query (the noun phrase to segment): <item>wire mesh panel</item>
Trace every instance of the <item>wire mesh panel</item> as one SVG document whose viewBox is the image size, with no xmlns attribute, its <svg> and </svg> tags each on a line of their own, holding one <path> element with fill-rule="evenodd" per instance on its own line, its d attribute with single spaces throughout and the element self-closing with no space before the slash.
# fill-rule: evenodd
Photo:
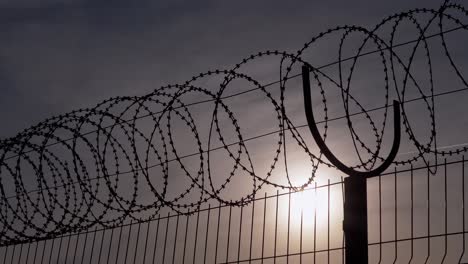
<svg viewBox="0 0 468 264">
<path fill-rule="evenodd" d="M 31 243 L 4 247 L 1 252 L 4 263 L 89 263 L 303 263 L 308 263 L 312 260 L 322 263 L 342 262 L 343 250 L 343 235 L 340 228 L 342 219 L 342 182 L 336 182 L 297 192 L 279 193 L 257 197 L 251 204 L 242 207 L 212 206 L 198 211 L 191 215 L 179 215 L 166 214 L 153 221 L 126 224 L 112 229 L 93 229 L 89 231 Z"/>
<path fill-rule="evenodd" d="M 279 193 L 257 197 L 251 204 L 241 207 L 210 205 L 190 215 L 165 213 L 153 221 L 129 223 L 110 229 L 92 229 L 88 231 L 30 243 L 18 244 L 0 248 L 0 260 L 4 263 L 345 263 L 342 225 L 343 217 L 343 181 L 327 182 L 302 191 Z M 369 180 L 368 204 L 369 212 L 369 263 L 466 263 L 468 259 L 465 255 L 466 245 L 466 219 L 465 204 L 466 198 L 465 160 L 454 160 L 428 166 L 395 170 Z"/>
</svg>

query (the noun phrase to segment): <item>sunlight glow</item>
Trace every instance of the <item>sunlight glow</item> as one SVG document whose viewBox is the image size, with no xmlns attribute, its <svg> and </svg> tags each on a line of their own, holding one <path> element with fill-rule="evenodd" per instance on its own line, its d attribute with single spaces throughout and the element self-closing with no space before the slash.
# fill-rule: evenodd
<svg viewBox="0 0 468 264">
<path fill-rule="evenodd" d="M 300 224 L 301 218 L 302 214 L 303 228 L 311 228 L 314 226 L 314 222 L 316 222 L 316 228 L 321 228 L 326 227 L 327 223 L 328 213 L 328 197 L 327 190 L 323 188 L 316 189 L 309 189 L 299 192 L 291 194 L 291 207 L 289 212 L 285 212 L 286 214 L 290 213 L 291 222 L 295 224 Z"/>
<path fill-rule="evenodd" d="M 280 211 L 281 216 L 285 218 L 289 217 L 291 226 L 300 227 L 302 217 L 302 225 L 303 229 L 315 229 L 319 230 L 328 228 L 328 225 L 332 226 L 342 221 L 342 213 L 340 209 L 343 205 L 342 193 L 341 189 L 338 185 L 330 187 L 322 186 L 327 184 L 313 182 L 309 187 L 302 191 L 291 193 L 289 202 L 289 197 L 284 197 L 282 203 Z M 293 178 L 300 182 L 301 180 L 306 181 L 309 174 L 307 169 L 301 169 L 300 165 L 293 168 L 295 174 Z M 322 175 L 322 179 L 327 178 L 326 175 Z"/>
</svg>

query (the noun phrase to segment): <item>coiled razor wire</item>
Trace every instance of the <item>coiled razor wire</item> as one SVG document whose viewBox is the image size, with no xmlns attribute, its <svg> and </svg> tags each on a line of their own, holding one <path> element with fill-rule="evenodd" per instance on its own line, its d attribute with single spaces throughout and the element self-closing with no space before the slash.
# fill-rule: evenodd
<svg viewBox="0 0 468 264">
<path fill-rule="evenodd" d="M 323 81 L 332 82 L 341 92 L 341 97 L 349 130 L 359 162 L 354 168 L 369 170 L 383 160 L 380 154 L 386 125 L 390 86 L 394 86 L 398 101 L 402 102 L 402 114 L 405 130 L 418 153 L 408 159 L 395 161 L 396 166 L 421 160 L 425 162 L 428 155 L 436 157 L 468 151 L 465 146 L 448 152 L 437 150 L 435 118 L 433 70 L 428 29 L 435 25 L 439 31 L 430 38 L 438 38 L 453 70 L 467 88 L 467 83 L 461 71 L 454 62 L 446 41 L 447 23 L 456 24 L 455 30 L 467 30 L 468 26 L 461 21 L 468 13 L 463 6 L 445 1 L 439 9 L 415 9 L 387 17 L 372 29 L 351 25 L 337 27 L 318 34 L 296 52 L 266 51 L 251 55 L 230 69 L 204 72 L 181 84 L 164 86 L 144 96 L 110 98 L 91 108 L 82 109 L 48 119 L 19 133 L 14 137 L 0 141 L 0 246 L 54 237 L 67 233 L 81 231 L 96 225 L 113 228 L 126 220 L 143 221 L 154 219 L 163 207 L 181 214 L 189 214 L 199 209 L 202 204 L 213 201 L 232 206 L 242 206 L 249 203 L 260 189 L 268 185 L 277 188 L 300 190 L 310 185 L 320 165 L 331 166 L 320 154 L 314 154 L 287 114 L 285 107 L 286 91 L 290 80 L 296 77 L 291 73 L 294 66 L 306 64 L 311 69 L 313 86 L 319 89 L 325 118 L 323 135 L 326 139 L 328 128 L 328 106 Z M 224 99 L 229 86 L 235 80 L 244 80 L 262 93 L 265 101 L 271 105 L 271 113 L 277 120 L 277 142 L 275 151 L 264 155 L 271 158 L 267 173 L 257 173 L 238 120 Z M 351 91 L 352 76 L 369 43 L 375 46 L 383 69 L 385 109 L 381 123 L 377 124 Z M 281 158 L 287 154 L 285 141 L 287 132 L 294 139 L 302 151 L 311 159 L 312 173 L 304 183 L 295 186 L 289 178 L 288 163 L 283 164 L 289 184 L 281 184 L 270 179 Z M 333 34 L 340 36 L 338 55 L 339 77 L 337 81 L 303 57 L 304 53 L 320 40 Z M 242 67 L 263 57 L 277 57 L 280 65 L 280 99 L 273 96 L 267 85 L 263 84 L 242 72 Z M 406 92 L 409 85 L 416 87 L 426 107 L 430 122 L 430 138 L 424 143 L 416 136 L 405 109 Z M 176 143 L 175 122 L 182 123 L 192 136 L 191 140 L 197 147 L 197 167 L 193 171 L 193 164 L 186 163 Z M 204 103 L 210 103 L 212 108 L 207 134 L 202 135 L 187 100 L 198 96 L 208 98 Z M 373 131 L 376 146 L 368 146 L 358 135 L 351 120 L 350 105 L 357 106 L 364 115 Z M 414 41 L 406 43 L 412 45 L 411 54 L 404 59 L 397 55 L 395 39 L 401 27 L 409 25 L 419 32 Z M 253 183 L 251 191 L 235 200 L 225 198 L 223 194 L 235 177 L 249 175 Z M 223 175 L 214 175 L 211 154 L 216 140 L 233 162 Z M 413 63 L 416 53 L 422 51 L 425 56 L 426 72 L 430 90 L 426 92 L 413 75 Z M 343 51 L 349 38 L 356 35 L 365 36 L 350 60 L 352 65 L 347 76 L 341 66 L 344 62 Z M 177 194 L 168 195 L 168 186 L 174 182 L 170 166 L 177 166 L 191 183 Z M 216 76 L 220 78 L 219 89 L 214 91 L 194 84 Z M 149 130 L 136 121 L 143 117 L 151 119 Z M 228 143 L 225 133 L 235 134 L 236 144 Z M 150 190 L 151 198 L 141 193 L 142 184 Z M 221 124 L 219 116 L 227 116 L 230 125 Z M 133 180 L 120 183 L 119 176 L 124 174 Z M 37 191 L 32 192 L 26 186 L 35 181 Z M 214 184 L 214 178 L 225 177 L 222 184 Z M 385 33 L 379 31 L 390 24 L 391 30 Z M 12 191 L 13 185 L 15 196 L 8 196 Z M 370 158 L 360 154 L 364 150 Z M 396 76 L 403 72 L 401 80 Z M 158 171 L 148 171 L 157 167 Z"/>
</svg>

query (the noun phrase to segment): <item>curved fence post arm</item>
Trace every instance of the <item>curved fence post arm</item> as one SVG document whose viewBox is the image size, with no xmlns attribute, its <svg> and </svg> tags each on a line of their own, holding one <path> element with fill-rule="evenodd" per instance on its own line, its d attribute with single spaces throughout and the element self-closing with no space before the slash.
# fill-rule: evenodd
<svg viewBox="0 0 468 264">
<path fill-rule="evenodd" d="M 360 176 L 368 178 L 377 176 L 387 169 L 391 164 L 396 156 L 399 148 L 401 137 L 400 111 L 399 101 L 393 101 L 394 125 L 394 138 L 391 150 L 388 156 L 380 166 L 373 170 L 369 171 L 357 171 L 352 168 L 347 166 L 340 161 L 336 157 L 325 144 L 316 125 L 313 113 L 311 99 L 311 94 L 309 70 L 308 66 L 304 65 L 302 68 L 303 90 L 304 94 L 304 107 L 308 125 L 313 137 L 321 151 L 330 162 L 340 170 L 350 176 Z"/>
</svg>

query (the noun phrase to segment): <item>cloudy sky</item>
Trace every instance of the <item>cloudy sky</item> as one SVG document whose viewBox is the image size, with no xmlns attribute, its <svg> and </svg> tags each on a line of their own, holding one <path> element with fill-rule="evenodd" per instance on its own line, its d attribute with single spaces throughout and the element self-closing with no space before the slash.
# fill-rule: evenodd
<svg viewBox="0 0 468 264">
<path fill-rule="evenodd" d="M 282 1 L 148 1 L 90 1 L 80 0 L 58 1 L 44 0 L 38 1 L 21 0 L 17 1 L 0 1 L 0 28 L 3 36 L 0 45 L 0 118 L 7 125 L 0 127 L 0 138 L 6 138 L 47 118 L 82 108 L 92 107 L 110 97 L 148 94 L 163 85 L 182 83 L 201 72 L 217 69 L 229 69 L 247 57 L 260 51 L 277 50 L 294 53 L 317 34 L 335 26 L 348 24 L 372 28 L 384 18 L 392 14 L 419 7 L 438 8 L 443 2 L 439 0 L 423 1 L 296 1 L 286 3 Z M 253 95 L 234 99 L 229 103 L 240 122 L 245 138 L 271 132 L 277 124 L 265 96 Z M 385 101 L 382 68 L 377 55 L 359 62 L 353 77 L 353 95 L 367 109 L 382 106 Z M 448 98 L 453 106 L 437 113 L 440 147 L 466 143 L 462 130 L 453 130 L 455 124 L 467 124 L 461 117 L 457 122 L 446 118 L 462 111 L 464 94 Z M 439 42 L 434 41 L 431 45 L 435 93 L 462 88 L 462 84 L 443 55 L 443 50 Z M 335 37 L 313 43 L 310 51 L 303 54 L 303 58 L 316 67 L 338 60 L 339 38 Z M 241 68 L 242 72 L 265 84 L 279 79 L 279 59 L 259 59 Z M 306 124 L 303 112 L 300 80 L 290 81 L 287 91 L 286 110 L 296 126 Z M 408 105 L 408 117 L 417 137 L 424 143 L 430 133 L 430 118 L 424 104 Z M 425 93 L 429 95 L 426 60 L 421 48 L 415 55 L 412 72 L 421 84 Z M 335 122 L 329 133 L 331 147 L 339 146 L 345 154 L 352 141 L 343 142 L 342 138 L 349 136 L 342 130 L 346 122 Z M 330 118 L 344 114 L 336 87 L 331 88 L 324 84 L 327 91 Z M 465 34 L 453 33 L 456 37 L 447 39 L 458 67 L 463 71 L 463 45 L 459 44 Z M 417 36 L 406 21 L 397 32 L 394 43 L 412 40 Z M 351 38 L 344 46 L 343 57 L 356 54 L 356 40 Z M 219 81 L 208 79 L 198 84 L 212 91 L 219 89 Z M 203 115 L 213 110 L 202 106 L 195 111 L 200 115 L 201 129 L 208 124 Z M 359 117 L 355 120 L 359 133 L 368 134 L 369 126 L 361 125 Z M 409 84 L 406 99 L 422 96 Z M 403 144 L 400 153 L 416 151 L 410 145 Z M 338 67 L 332 67 L 327 73 L 337 80 Z M 389 40 L 388 26 L 378 33 L 384 39 Z M 238 85 L 226 94 L 251 88 Z M 404 57 L 411 50 L 412 46 L 397 51 Z M 323 118 L 322 106 L 318 106 L 317 120 Z M 375 122 L 380 123 L 383 116 L 381 112 L 374 116 Z M 271 143 L 258 141 L 261 151 Z M 384 143 L 391 143 L 391 136 L 385 136 Z M 363 50 L 374 50 L 376 46 L 369 45 Z M 391 135 L 391 126 L 386 126 L 386 134 Z M 436 23 L 428 32 L 437 32 Z M 307 129 L 303 136 L 310 140 Z M 292 72 L 297 73 L 301 70 L 296 67 Z M 319 101 L 317 89 L 314 99 Z M 393 92 L 389 100 L 397 98 Z M 445 106 L 448 102 L 443 100 L 439 103 Z M 447 27 L 455 26 L 447 22 Z M 200 98 L 190 98 L 192 102 Z M 428 19 L 423 15 L 422 22 Z"/>
<path fill-rule="evenodd" d="M 9 124 L 0 128 L 0 137 L 7 137 L 50 116 L 80 108 L 92 106 L 104 99 L 120 95 L 143 95 L 162 85 L 182 82 L 194 75 L 209 69 L 230 67 L 246 56 L 266 49 L 292 51 L 298 49 L 315 34 L 331 27 L 344 24 L 371 26 L 387 15 L 400 11 L 421 6 L 437 7 L 441 1 L 341 1 L 241 1 L 136 1 L 42 0 L 38 1 L 26 0 L 4 1 L 0 2 L 0 26 L 2 37 L 0 44 L 0 119 Z"/>
</svg>

